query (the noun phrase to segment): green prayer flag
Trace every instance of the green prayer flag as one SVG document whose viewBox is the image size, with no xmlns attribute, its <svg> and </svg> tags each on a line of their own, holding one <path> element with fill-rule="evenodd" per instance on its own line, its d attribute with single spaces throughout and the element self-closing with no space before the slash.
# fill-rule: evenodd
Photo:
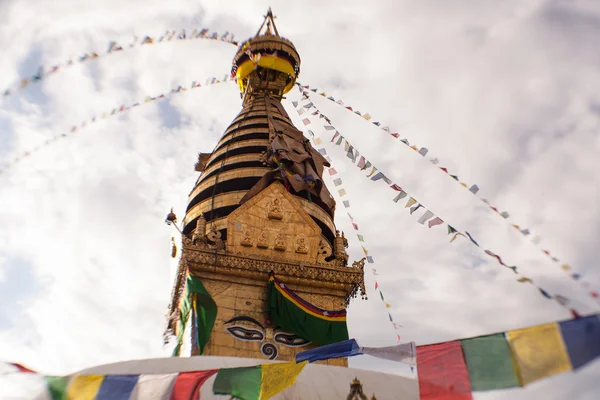
<svg viewBox="0 0 600 400">
<path fill-rule="evenodd" d="M 457 230 L 451 226 L 449 224 L 448 227 L 448 234 L 451 234 L 457 232 Z"/>
<path fill-rule="evenodd" d="M 380 289 L 380 294 L 382 301 L 385 301 L 384 298 L 383 294 Z"/>
<path fill-rule="evenodd" d="M 461 340 L 464 355 L 473 392 L 508 388 L 519 386 L 518 380 L 510 350 L 508 343 L 503 333 Z"/>
<path fill-rule="evenodd" d="M 67 391 L 68 377 L 54 376 L 45 376 L 44 378 L 46 381 L 49 393 L 52 400 L 67 400 Z"/>
<path fill-rule="evenodd" d="M 346 321 L 346 310 L 329 311 L 321 309 L 309 303 L 288 288 L 285 284 L 278 280 L 271 273 L 268 285 L 267 306 L 268 312 L 274 323 L 282 328 L 316 344 L 323 345 L 344 341 L 349 339 Z"/>
<path fill-rule="evenodd" d="M 187 281 L 188 292 L 192 295 L 192 305 L 194 308 L 196 317 L 194 323 L 197 323 L 197 337 L 199 352 L 201 356 L 208 341 L 217 316 L 217 305 L 202 283 L 200 279 L 189 275 Z"/>
<path fill-rule="evenodd" d="M 214 394 L 230 395 L 241 400 L 259 400 L 262 377 L 262 369 L 260 365 L 253 367 L 229 368 L 221 368 L 218 372 L 213 385 L 213 390 Z"/>
<path fill-rule="evenodd" d="M 217 306 L 212 298 L 200 280 L 192 275 L 188 274 L 186 281 L 186 286 L 181 300 L 181 304 L 179 308 L 179 314 L 177 334 L 177 343 L 172 354 L 174 356 L 179 356 L 181 351 L 185 329 L 192 308 L 194 308 L 196 319 L 192 322 L 196 324 L 199 353 L 201 355 L 209 339 L 217 314 Z"/>
</svg>

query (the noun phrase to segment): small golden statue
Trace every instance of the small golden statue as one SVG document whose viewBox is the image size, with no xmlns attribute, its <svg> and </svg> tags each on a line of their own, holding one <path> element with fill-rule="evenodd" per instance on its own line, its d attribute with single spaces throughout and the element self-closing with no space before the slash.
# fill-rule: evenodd
<svg viewBox="0 0 600 400">
<path fill-rule="evenodd" d="M 296 246 L 296 250 L 295 250 L 297 253 L 306 254 L 308 253 L 309 249 L 306 243 L 306 239 L 303 237 L 301 236 L 297 238 Z"/>
<path fill-rule="evenodd" d="M 285 235 L 281 233 L 280 233 L 276 236 L 275 243 L 275 247 L 274 245 L 275 250 L 284 251 L 286 250 Z"/>
<path fill-rule="evenodd" d="M 270 206 L 268 213 L 268 218 L 272 219 L 281 220 L 283 219 L 283 208 L 281 202 L 281 200 L 276 198 L 277 199 L 274 199 Z"/>
<path fill-rule="evenodd" d="M 262 248 L 267 249 L 269 246 L 268 234 L 266 231 L 262 231 L 259 237 L 257 245 L 258 248 Z"/>
<path fill-rule="evenodd" d="M 246 227 L 246 228 L 243 232 L 241 242 L 241 246 L 250 247 L 252 247 L 253 243 L 252 236 L 253 231 L 251 227 Z"/>
</svg>

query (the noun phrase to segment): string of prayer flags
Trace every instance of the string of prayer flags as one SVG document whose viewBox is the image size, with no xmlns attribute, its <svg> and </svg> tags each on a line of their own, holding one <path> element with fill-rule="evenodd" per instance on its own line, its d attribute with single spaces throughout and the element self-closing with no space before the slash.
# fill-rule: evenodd
<svg viewBox="0 0 600 400">
<path fill-rule="evenodd" d="M 425 210 L 423 215 L 419 218 L 418 222 L 424 225 L 427 220 L 436 217 L 434 213 L 424 207 L 414 197 L 410 197 L 403 208 L 410 208 L 411 215 L 422 207 Z M 389 187 L 393 189 L 396 194 L 398 188 L 402 187 L 394 183 L 388 178 L 384 179 L 385 175 L 374 166 L 372 170 L 367 177 L 372 177 L 371 180 L 376 181 L 381 180 L 385 180 Z M 448 234 L 455 233 L 449 242 L 452 242 L 460 236 L 468 237 L 472 244 L 481 249 L 481 247 L 477 240 L 468 232 L 459 232 L 448 224 Z M 519 274 L 516 266 L 509 266 L 505 264 L 500 256 L 488 250 L 482 248 L 486 253 L 496 258 L 501 265 L 512 270 L 515 274 Z M 549 299 L 556 299 L 549 292 L 538 286 L 535 286 L 540 294 Z M 402 188 L 401 192 L 392 200 L 397 203 L 399 199 L 407 195 Z M 323 127 L 330 131 L 334 131 L 339 132 L 330 122 Z M 353 145 L 340 133 L 340 139 L 343 139 L 347 148 Z M 300 91 L 308 97 L 308 93 L 302 90 L 301 86 L 298 85 Z M 568 309 L 571 313 L 575 311 L 564 305 L 559 302 L 562 306 Z M 435 226 L 441 224 L 437 222 L 430 226 Z M 318 109 L 317 112 L 322 115 Z M 312 107 L 316 108 L 313 103 Z M 441 218 L 437 217 L 442 222 Z M 368 255 L 366 260 L 369 260 Z"/>
<path fill-rule="evenodd" d="M 508 221 L 510 214 L 506 211 L 501 211 L 490 203 L 487 199 L 479 197 L 478 193 L 480 189 L 477 184 L 469 185 L 460 181 L 457 175 L 449 173 L 447 168 L 443 167 L 437 167 L 442 171 L 448 175 L 463 187 L 465 188 L 488 206 L 492 211 L 501 216 L 504 220 Z M 362 118 L 368 121 L 396 139 L 400 138 L 399 134 L 394 132 L 387 126 L 382 126 L 382 124 L 376 121 L 371 121 L 371 117 L 369 113 L 355 112 L 354 113 L 360 116 L 362 113 Z M 542 253 L 555 263 L 560 263 L 560 259 L 552 255 L 550 251 L 539 247 L 540 238 L 538 236 L 531 241 Z M 408 139 L 399 139 L 403 144 L 417 152 L 423 157 L 430 152 L 427 148 L 420 148 L 409 143 Z M 352 107 L 346 106 L 341 99 L 336 100 L 333 96 L 329 96 L 327 99 L 353 112 Z M 522 228 L 516 224 L 510 224 L 525 237 L 531 234 L 530 229 Z M 315 89 L 307 85 L 302 86 L 299 82 L 298 84 L 299 89 L 306 88 L 312 91 Z M 439 160 L 433 156 L 429 161 L 435 165 L 439 164 Z M 593 292 L 586 290 L 589 296 L 596 300 L 600 298 L 592 294 Z M 308 97 L 310 93 L 307 91 L 302 92 Z"/>
<path fill-rule="evenodd" d="M 29 150 L 25 151 L 15 158 L 4 165 L 0 166 L 0 175 L 4 173 L 26 158 L 60 140 L 68 137 L 69 135 L 77 132 L 88 125 L 103 119 L 126 112 L 141 105 L 141 102 L 136 102 L 129 105 L 122 105 L 118 108 L 113 108 L 110 113 L 106 112 L 93 116 L 88 120 L 82 121 L 79 125 L 74 125 L 69 129 L 68 133 L 61 133 L 49 138 L 44 142 L 36 146 Z M 169 93 L 156 96 L 146 96 L 145 99 L 144 104 L 159 100 L 166 98 L 170 95 L 185 92 L 187 90 L 174 90 Z M 216 78 L 208 79 L 207 80 L 204 86 L 222 83 L 234 80 L 227 75 L 221 80 Z M 198 88 L 203 86 L 194 81 L 190 87 L 191 88 Z M 179 89 L 184 87 L 178 86 Z"/>
<path fill-rule="evenodd" d="M 496 390 L 522 386 L 546 377 L 579 368 L 600 356 L 600 313 L 557 323 L 552 323 L 505 332 L 447 342 L 421 346 L 417 346 L 417 364 L 421 399 L 461 398 L 470 399 L 465 380 L 465 372 L 472 391 Z"/>
<path fill-rule="evenodd" d="M 122 46 L 114 41 L 109 42 L 106 52 L 94 52 L 86 53 L 76 58 L 75 62 L 72 57 L 69 60 L 56 64 L 51 67 L 44 66 L 40 66 L 37 73 L 27 77 L 21 78 L 15 83 L 3 91 L 3 97 L 7 97 L 17 93 L 28 87 L 30 83 L 34 83 L 46 79 L 59 71 L 78 63 L 82 63 L 112 54 L 136 47 L 150 45 L 162 42 L 165 37 L 172 33 L 171 39 L 176 35 L 176 31 L 172 32 L 168 31 L 158 39 L 151 36 L 147 35 L 139 42 L 136 36 L 128 46 Z M 231 44 L 236 46 L 239 44 L 234 39 L 233 35 L 229 34 L 221 35 L 216 32 L 209 36 L 199 34 L 186 37 L 185 30 L 182 30 L 177 37 L 179 40 L 186 39 L 207 39 L 219 41 Z M 204 29 L 200 32 L 209 32 L 209 29 Z"/>
<path fill-rule="evenodd" d="M 361 248 L 369 264 L 373 264 L 374 260 L 367 249 L 364 245 L 365 241 L 364 236 L 359 232 L 359 227 L 354 218 L 348 211 L 347 214 L 356 233 L 358 239 L 361 244 Z M 338 172 L 331 164 L 329 170 L 329 176 L 339 176 L 333 180 L 333 183 L 338 190 L 338 194 L 342 197 L 346 195 L 346 191 L 343 185 L 343 181 Z M 375 291 L 379 290 L 381 300 L 386 310 L 391 308 L 393 306 L 386 302 L 376 277 L 375 280 Z M 332 143 L 334 138 L 339 137 L 339 143 L 335 143 L 338 145 L 344 140 L 343 136 L 330 125 L 324 125 L 325 130 L 330 131 L 336 131 L 331 141 Z M 313 143 L 320 145 L 325 142 L 320 137 L 313 134 L 311 137 Z M 350 202 L 344 199 L 343 204 L 346 209 L 350 209 Z M 397 340 L 400 341 L 400 335 L 396 326 L 394 323 L 394 329 L 396 333 Z M 299 110 L 305 109 L 303 105 L 299 108 L 295 107 L 296 110 L 300 115 Z M 373 276 L 378 276 L 376 269 L 372 268 Z M 393 319 L 390 313 L 388 312 L 389 321 L 393 323 Z M 357 156 L 355 154 L 353 161 L 354 162 Z M 313 103 L 310 107 L 315 107 Z M 302 90 L 299 86 L 300 92 L 302 92 Z M 350 147 L 346 150 L 349 151 Z"/>
</svg>

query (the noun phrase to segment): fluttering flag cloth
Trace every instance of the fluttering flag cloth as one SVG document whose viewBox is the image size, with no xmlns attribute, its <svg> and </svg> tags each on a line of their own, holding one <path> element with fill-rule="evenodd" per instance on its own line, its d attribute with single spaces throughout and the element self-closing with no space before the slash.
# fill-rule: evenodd
<svg viewBox="0 0 600 400">
<path fill-rule="evenodd" d="M 462 347 L 468 371 L 472 389 L 474 391 L 480 391 L 509 388 L 519 386 L 518 380 L 511 355 L 510 348 L 503 333 L 461 340 Z"/>
<path fill-rule="evenodd" d="M 566 346 L 571 363 L 574 369 L 579 368 L 597 357 L 600 357 L 600 317 L 597 315 L 588 317 L 575 319 L 562 322 L 559 325 L 563 340 Z"/>
<path fill-rule="evenodd" d="M 211 332 L 215 322 L 218 310 L 215 302 L 202 283 L 198 278 L 189 275 L 187 280 L 186 289 L 192 296 L 192 303 L 195 313 L 195 318 L 193 322 L 196 326 L 197 338 L 196 338 L 200 355 L 202 355 L 205 347 L 210 337 L 210 332 Z"/>
<path fill-rule="evenodd" d="M 211 370 L 189 372 L 181 372 L 177 377 L 169 400 L 178 400 L 199 399 L 200 395 L 200 389 L 203 384 L 219 370 L 213 369 Z"/>
<path fill-rule="evenodd" d="M 213 385 L 213 390 L 214 394 L 221 394 L 230 395 L 241 400 L 267 400 L 276 394 L 293 385 L 297 377 L 308 362 L 297 363 L 293 362 L 261 365 L 253 367 L 227 368 L 223 368 L 219 370 Z"/>
<path fill-rule="evenodd" d="M 517 368 L 520 384 L 525 385 L 545 377 L 571 370 L 571 364 L 557 323 L 551 323 L 507 332 L 507 336 Z"/>
<path fill-rule="evenodd" d="M 417 346 L 417 357 L 419 388 L 421 400 L 472 400 L 471 387 L 467 370 L 463 356 L 461 344 L 457 341 L 421 346 Z"/>
<path fill-rule="evenodd" d="M 169 374 L 156 374 L 140 375 L 137 385 L 132 394 L 131 400 L 149 400 L 170 399 L 171 394 L 173 391 L 175 382 L 178 377 L 179 373 L 171 373 Z"/>
<path fill-rule="evenodd" d="M 349 357 L 361 354 L 360 349 L 355 339 L 352 339 L 344 341 L 330 344 L 305 351 L 296 354 L 296 362 L 298 363 L 304 361 L 313 362 L 323 360 L 345 357 Z"/>
<path fill-rule="evenodd" d="M 267 302 L 268 313 L 272 318 L 274 323 L 282 328 L 316 344 L 323 345 L 349 340 L 346 320 L 346 310 L 329 311 L 318 308 L 300 297 L 275 277 L 272 271 L 269 275 Z"/>
<path fill-rule="evenodd" d="M 403 363 L 412 366 L 416 365 L 416 346 L 414 342 L 405 343 L 394 346 L 376 348 L 370 347 L 360 347 L 360 353 L 375 357 Z"/>
<path fill-rule="evenodd" d="M 70 383 L 67 390 L 67 399 L 90 400 L 95 400 L 103 380 L 105 376 L 99 375 L 80 375 L 74 377 Z"/>
<path fill-rule="evenodd" d="M 129 400 L 138 380 L 139 375 L 107 375 L 104 379 L 95 399 L 100 400 L 106 399 L 117 400 Z"/>
</svg>

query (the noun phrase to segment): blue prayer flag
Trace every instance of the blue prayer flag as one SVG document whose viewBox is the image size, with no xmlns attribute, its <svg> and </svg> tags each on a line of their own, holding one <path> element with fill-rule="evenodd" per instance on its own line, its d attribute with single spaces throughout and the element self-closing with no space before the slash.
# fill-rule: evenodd
<svg viewBox="0 0 600 400">
<path fill-rule="evenodd" d="M 595 358 L 600 356 L 600 316 L 596 315 L 587 317 L 575 319 L 559 323 L 560 328 L 567 351 L 574 369 L 581 367 Z"/>
<path fill-rule="evenodd" d="M 128 400 L 135 387 L 139 377 L 139 375 L 106 375 L 103 380 L 99 390 L 95 398 L 99 400 L 109 399 L 122 400 Z"/>
<path fill-rule="evenodd" d="M 334 343 L 298 353 L 296 356 L 296 363 L 308 360 L 309 362 L 344 357 L 348 357 L 362 354 L 358 345 L 354 338 L 340 342 Z"/>
</svg>

